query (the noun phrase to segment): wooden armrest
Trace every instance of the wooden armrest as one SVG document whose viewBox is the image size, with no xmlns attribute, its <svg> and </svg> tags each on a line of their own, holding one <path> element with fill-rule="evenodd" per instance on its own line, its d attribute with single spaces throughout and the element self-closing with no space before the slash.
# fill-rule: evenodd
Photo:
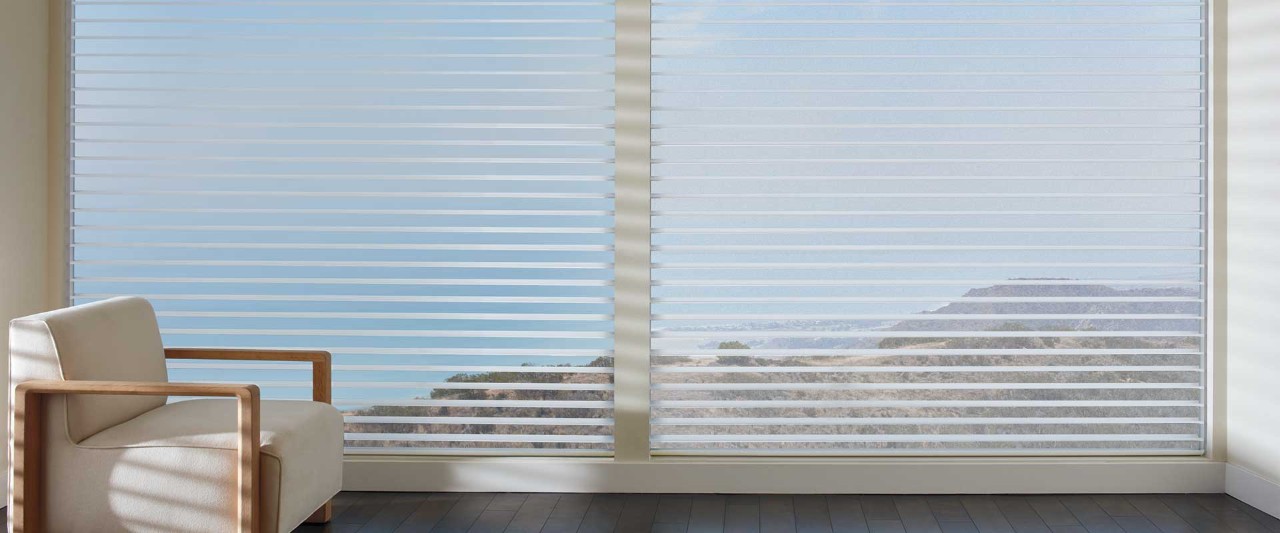
<svg viewBox="0 0 1280 533">
<path fill-rule="evenodd" d="M 313 377 L 313 401 L 331 403 L 331 355 L 328 351 L 296 350 L 231 349 L 197 348 L 165 348 L 164 352 L 167 359 L 230 360 L 265 361 L 311 362 Z"/>
<path fill-rule="evenodd" d="M 255 384 L 224 384 L 120 381 L 34 380 L 18 384 L 15 389 L 15 394 L 75 394 L 197 396 L 246 398 L 259 396 L 260 390 Z"/>
<path fill-rule="evenodd" d="M 13 471 L 12 504 L 9 515 L 12 532 L 38 533 L 45 530 L 44 523 L 42 460 L 43 444 L 43 396 L 53 394 L 137 395 L 162 395 L 232 397 L 237 398 L 238 418 L 238 462 L 237 473 L 239 529 L 240 533 L 254 533 L 258 531 L 260 456 L 260 389 L 255 385 L 106 381 L 73 381 L 38 380 L 19 383 L 14 390 L 12 467 Z"/>
</svg>

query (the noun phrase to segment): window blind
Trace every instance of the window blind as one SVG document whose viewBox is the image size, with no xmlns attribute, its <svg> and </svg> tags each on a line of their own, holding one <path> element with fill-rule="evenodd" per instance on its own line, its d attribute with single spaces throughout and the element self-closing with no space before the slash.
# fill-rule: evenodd
<svg viewBox="0 0 1280 533">
<path fill-rule="evenodd" d="M 613 5 L 603 0 L 535 0 L 366 2 L 194 0 L 71 0 L 72 288 L 75 304 L 129 293 L 148 297 L 157 308 L 167 346 L 318 348 L 334 353 L 334 403 L 346 414 L 348 450 L 371 453 L 608 454 L 612 448 Z M 306 367 L 282 363 L 173 362 L 170 377 L 179 381 L 259 382 L 266 398 L 308 398 L 310 383 Z"/>
<path fill-rule="evenodd" d="M 749 1 L 659 0 L 653 5 L 653 211 L 652 448 L 659 454 L 1200 454 L 1204 436 L 1205 108 L 1204 4 L 1183 0 L 873 1 Z"/>
</svg>

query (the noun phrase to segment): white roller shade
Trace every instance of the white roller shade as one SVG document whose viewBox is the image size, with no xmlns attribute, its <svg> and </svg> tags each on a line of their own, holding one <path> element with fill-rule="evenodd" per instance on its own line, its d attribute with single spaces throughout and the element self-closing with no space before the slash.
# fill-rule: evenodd
<svg viewBox="0 0 1280 533">
<path fill-rule="evenodd" d="M 817 2 L 662 0 L 654 6 L 652 447 L 660 454 L 1200 454 L 1204 448 L 1205 110 L 1204 3 L 1197 1 L 1138 0 L 918 1 L 908 0 Z"/>
<path fill-rule="evenodd" d="M 319 348 L 334 352 L 334 402 L 348 415 L 347 442 L 350 451 L 474 453 L 610 453 L 612 442 L 613 3 L 593 0 L 452 2 L 154 1 L 72 0 L 73 290 L 76 304 L 127 293 L 146 296 L 156 305 L 168 346 Z M 173 380 L 261 382 L 266 397 L 309 398 L 309 370 L 293 363 L 173 362 Z"/>
</svg>

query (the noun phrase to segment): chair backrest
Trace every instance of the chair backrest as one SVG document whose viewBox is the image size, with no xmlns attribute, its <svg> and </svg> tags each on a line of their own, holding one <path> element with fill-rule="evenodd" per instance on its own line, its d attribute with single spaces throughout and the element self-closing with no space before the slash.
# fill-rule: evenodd
<svg viewBox="0 0 1280 533">
<path fill-rule="evenodd" d="M 149 302 L 142 298 L 129 297 L 111 299 L 15 319 L 10 324 L 10 386 L 29 380 L 103 380 L 166 382 L 167 374 L 162 342 L 154 311 Z M 67 398 L 67 428 L 69 437 L 76 442 L 165 404 L 166 398 L 154 396 L 92 396 L 78 395 Z"/>
</svg>

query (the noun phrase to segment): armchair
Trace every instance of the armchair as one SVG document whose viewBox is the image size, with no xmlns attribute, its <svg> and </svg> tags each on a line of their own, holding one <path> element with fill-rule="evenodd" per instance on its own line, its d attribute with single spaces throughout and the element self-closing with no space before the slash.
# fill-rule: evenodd
<svg viewBox="0 0 1280 533">
<path fill-rule="evenodd" d="M 151 304 L 140 298 L 118 298 L 17 319 L 11 323 L 10 522 L 11 531 L 195 531 L 288 532 L 301 523 L 328 522 L 331 498 L 341 487 L 342 417 L 330 402 L 330 358 L 328 352 L 163 348 Z M 313 401 L 262 401 L 255 385 L 169 383 L 165 358 L 294 361 L 313 363 Z M 167 404 L 167 396 L 225 397 L 234 399 L 198 399 Z"/>
</svg>

